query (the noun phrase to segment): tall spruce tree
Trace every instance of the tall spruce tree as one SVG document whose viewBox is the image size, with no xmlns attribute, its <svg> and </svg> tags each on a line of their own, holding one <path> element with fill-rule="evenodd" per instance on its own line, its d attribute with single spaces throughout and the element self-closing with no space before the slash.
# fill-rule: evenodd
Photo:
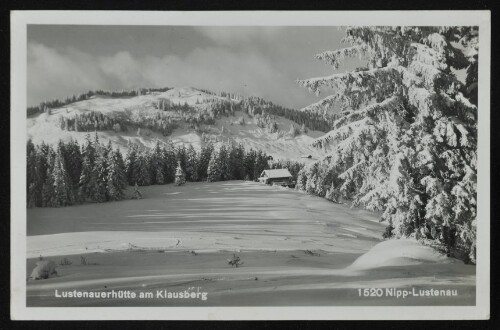
<svg viewBox="0 0 500 330">
<path fill-rule="evenodd" d="M 180 165 L 182 169 L 186 169 L 187 165 L 187 152 L 186 148 L 183 144 L 178 146 L 177 145 L 176 152 L 177 166 L 180 161 Z"/>
<path fill-rule="evenodd" d="M 219 156 L 218 162 L 220 169 L 220 179 L 221 181 L 230 180 L 231 178 L 231 171 L 229 165 L 229 154 L 228 147 L 230 147 L 223 144 L 219 147 L 218 154 L 218 158 Z"/>
<path fill-rule="evenodd" d="M 46 158 L 45 171 L 44 180 L 42 188 L 42 206 L 47 207 L 51 207 L 55 205 L 53 203 L 55 198 L 54 179 L 53 172 L 55 160 L 55 152 L 51 146 L 47 145 L 44 149 L 43 153 L 45 153 L 44 157 Z"/>
<path fill-rule="evenodd" d="M 164 172 L 164 158 L 163 156 L 164 152 L 158 140 L 157 142 L 151 156 L 151 168 L 150 170 L 152 179 L 152 183 L 161 185 L 166 183 Z"/>
<path fill-rule="evenodd" d="M 51 147 L 43 142 L 37 147 L 37 158 L 38 180 L 38 184 L 34 187 L 36 187 L 36 206 L 44 206 L 43 190 L 44 186 L 49 170 L 50 162 L 49 164 L 50 159 Z"/>
<path fill-rule="evenodd" d="M 329 195 L 339 195 L 372 210 L 383 211 L 382 220 L 386 221 L 394 236 L 424 238 L 439 242 L 448 252 L 467 260 L 475 261 L 476 223 L 477 125 L 477 109 L 463 93 L 466 86 L 454 76 L 452 69 L 469 68 L 466 81 L 471 85 L 477 80 L 477 74 L 471 67 L 471 60 L 464 55 L 464 51 L 455 47 L 458 41 L 477 49 L 479 44 L 465 40 L 477 31 L 470 27 L 348 27 L 344 41 L 349 47 L 319 54 L 315 56 L 338 69 L 346 57 L 358 57 L 368 65 L 354 71 L 298 81 L 300 85 L 319 95 L 320 90 L 331 88 L 334 93 L 304 110 L 327 110 L 333 106 L 341 105 L 341 111 L 330 132 L 315 142 L 316 147 L 330 146 L 333 150 L 327 157 L 303 169 L 299 177 L 298 187 L 325 196 L 325 186 L 329 188 Z"/>
<path fill-rule="evenodd" d="M 229 166 L 231 174 L 231 178 L 235 180 L 243 180 L 245 176 L 244 161 L 245 150 L 241 144 L 239 144 L 231 149 L 229 155 Z"/>
<path fill-rule="evenodd" d="M 108 160 L 109 155 L 112 151 L 111 142 L 106 146 L 101 145 L 100 146 L 96 140 L 96 159 L 94 168 L 96 177 L 96 183 L 95 188 L 93 194 L 93 201 L 100 202 L 104 202 L 109 200 L 108 189 L 108 169 L 109 167 Z"/>
<path fill-rule="evenodd" d="M 125 169 L 125 165 L 122 154 L 119 149 L 114 150 L 116 151 L 111 151 L 108 156 L 107 185 L 107 194 L 110 200 L 119 200 L 123 199 L 125 189 L 127 185 L 127 181 Z"/>
<path fill-rule="evenodd" d="M 51 206 L 58 207 L 70 205 L 74 203 L 73 185 L 69 176 L 66 170 L 63 154 L 62 148 L 59 146 L 55 154 L 54 160 L 51 173 L 52 178 L 53 190 L 52 196 L 50 203 Z"/>
<path fill-rule="evenodd" d="M 81 201 L 95 201 L 95 192 L 98 190 L 97 185 L 97 173 L 95 172 L 96 150 L 94 144 L 90 139 L 90 135 L 87 135 L 85 144 L 82 148 L 82 166 L 80 178 L 79 183 L 79 196 Z"/>
<path fill-rule="evenodd" d="M 256 179 L 259 178 L 261 174 L 264 170 L 269 168 L 268 163 L 267 155 L 260 150 L 259 150 L 256 155 L 254 168 L 254 172 L 253 176 L 255 180 Z"/>
<path fill-rule="evenodd" d="M 185 167 L 186 179 L 188 181 L 194 182 L 198 181 L 198 166 L 199 160 L 198 155 L 196 151 L 193 146 L 194 145 L 190 145 L 187 149 L 186 154 L 186 169 Z"/>
<path fill-rule="evenodd" d="M 148 169 L 150 168 L 150 155 L 149 151 L 145 150 L 142 150 L 138 153 L 137 158 L 137 167 L 138 171 L 137 174 L 136 181 L 139 186 L 147 186 L 151 184 L 151 178 L 150 173 Z"/>
<path fill-rule="evenodd" d="M 198 174 L 198 178 L 201 180 L 205 180 L 207 179 L 207 175 L 209 163 L 214 149 L 213 144 L 210 143 L 202 147 L 199 159 Z"/>
<path fill-rule="evenodd" d="M 65 162 L 67 172 L 69 176 L 73 186 L 73 190 L 77 190 L 81 173 L 82 161 L 82 156 L 80 148 L 77 141 L 72 140 L 64 144 L 63 151 L 64 162 Z"/>
<path fill-rule="evenodd" d="M 40 206 L 39 195 L 40 184 L 39 163 L 39 158 L 38 153 L 30 138 L 27 143 L 27 200 L 27 207 L 32 208 L 30 207 Z"/>
<path fill-rule="evenodd" d="M 138 162 L 138 149 L 137 145 L 133 144 L 129 147 L 129 150 L 126 159 L 126 174 L 127 180 L 129 185 L 134 185 L 137 183 L 138 179 L 138 174 L 140 170 Z"/>
<path fill-rule="evenodd" d="M 207 179 L 210 183 L 211 182 L 221 181 L 222 175 L 221 171 L 222 169 L 220 162 L 219 149 L 214 149 L 214 150 L 211 155 L 207 170 Z"/>
<path fill-rule="evenodd" d="M 257 155 L 256 151 L 252 149 L 250 149 L 246 154 L 244 158 L 244 163 L 245 175 L 244 179 L 250 181 L 254 181 L 256 178 L 254 168 L 255 170 L 255 166 Z"/>
<path fill-rule="evenodd" d="M 175 179 L 175 172 L 177 164 L 175 148 L 172 142 L 168 141 L 164 149 L 163 150 L 163 159 L 164 173 L 165 183 L 173 183 Z"/>
</svg>

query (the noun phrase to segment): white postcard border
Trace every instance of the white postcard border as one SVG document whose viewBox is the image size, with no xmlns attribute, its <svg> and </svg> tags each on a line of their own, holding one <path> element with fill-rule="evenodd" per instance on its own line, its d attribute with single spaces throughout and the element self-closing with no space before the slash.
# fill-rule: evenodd
<svg viewBox="0 0 500 330">
<path fill-rule="evenodd" d="M 490 64 L 491 42 L 491 16 L 489 11 L 285 11 L 208 12 L 78 11 L 12 11 L 11 16 L 11 213 L 11 318 L 17 320 L 176 320 L 180 319 L 203 320 L 237 320 L 269 319 L 284 320 L 292 319 L 321 320 L 393 320 L 416 319 L 443 320 L 488 319 L 490 311 L 490 114 Z M 362 307 L 82 307 L 75 308 L 65 307 L 26 307 L 26 151 L 27 29 L 27 24 L 114 25 L 266 26 L 324 26 L 369 25 L 479 25 L 480 50 L 479 59 L 478 185 L 477 265 L 476 272 L 476 306 Z"/>
</svg>

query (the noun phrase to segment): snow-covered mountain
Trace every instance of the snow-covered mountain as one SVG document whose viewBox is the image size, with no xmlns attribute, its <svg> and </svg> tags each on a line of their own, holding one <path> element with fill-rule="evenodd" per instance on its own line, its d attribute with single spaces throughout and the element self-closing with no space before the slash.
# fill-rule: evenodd
<svg viewBox="0 0 500 330">
<path fill-rule="evenodd" d="M 94 95 L 87 99 L 70 103 L 61 107 L 53 108 L 46 112 L 29 116 L 27 120 L 27 136 L 36 144 L 43 142 L 53 145 L 60 140 L 67 141 L 71 139 L 77 140 L 81 145 L 88 133 L 94 134 L 96 130 L 100 140 L 105 143 L 109 141 L 125 152 L 131 144 L 138 144 L 149 148 L 155 145 L 158 140 L 163 141 L 171 140 L 175 144 L 191 144 L 197 149 L 207 143 L 242 143 L 245 147 L 264 151 L 276 159 L 299 160 L 305 162 L 320 158 L 323 152 L 312 146 L 313 141 L 325 132 L 306 130 L 290 134 L 291 125 L 297 126 L 297 132 L 302 126 L 281 116 L 260 114 L 255 110 L 261 106 L 265 108 L 271 103 L 258 99 L 246 98 L 223 93 L 217 94 L 189 87 L 169 89 L 163 92 L 146 92 L 141 95 L 128 97 L 112 97 L 108 95 Z M 99 127 L 90 118 L 99 117 L 100 122 Z M 265 126 L 266 122 L 273 124 L 272 130 Z M 164 127 L 171 127 L 166 135 Z M 307 155 L 312 155 L 311 160 L 303 157 Z M 253 104 L 264 101 L 263 105 Z M 78 122 L 75 129 L 75 117 Z M 115 127 L 115 122 L 120 124 Z"/>
</svg>

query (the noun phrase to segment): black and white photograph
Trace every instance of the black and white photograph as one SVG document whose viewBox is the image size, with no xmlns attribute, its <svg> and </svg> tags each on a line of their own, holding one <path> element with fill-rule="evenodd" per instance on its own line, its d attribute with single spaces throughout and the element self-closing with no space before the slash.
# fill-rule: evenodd
<svg viewBox="0 0 500 330">
<path fill-rule="evenodd" d="M 13 313 L 20 319 L 64 319 L 93 308 L 84 318 L 145 318 L 149 310 L 160 318 L 178 319 L 299 318 L 303 319 L 376 318 L 487 318 L 489 314 L 489 83 L 490 15 L 485 11 L 424 14 L 373 12 L 373 24 L 362 12 L 282 13 L 235 12 L 219 13 L 111 13 L 56 12 L 15 12 L 12 17 L 12 198 L 12 288 Z"/>
</svg>

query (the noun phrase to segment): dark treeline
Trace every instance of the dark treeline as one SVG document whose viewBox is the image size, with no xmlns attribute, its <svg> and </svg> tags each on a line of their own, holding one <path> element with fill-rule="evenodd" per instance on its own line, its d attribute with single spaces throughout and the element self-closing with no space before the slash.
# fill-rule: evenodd
<svg viewBox="0 0 500 330">
<path fill-rule="evenodd" d="M 82 114 L 77 114 L 73 117 L 65 117 L 61 116 L 59 124 L 61 129 L 71 131 L 85 132 L 96 131 L 111 130 L 120 131 L 124 130 L 126 126 L 123 121 L 121 121 L 100 112 L 94 111 L 90 111 Z"/>
<path fill-rule="evenodd" d="M 173 104 L 164 100 L 159 100 L 154 107 L 162 111 L 153 112 L 147 116 L 135 116 L 133 120 L 127 115 L 117 116 L 110 116 L 99 111 L 90 111 L 72 116 L 61 116 L 59 122 L 59 127 L 64 130 L 83 132 L 87 132 L 113 130 L 116 132 L 121 132 L 129 130 L 146 129 L 160 133 L 164 136 L 168 136 L 179 126 L 179 122 L 183 121 L 191 125 L 191 127 L 196 128 L 203 124 L 208 125 L 215 125 L 217 117 L 235 115 L 235 112 L 240 110 L 239 104 L 234 104 L 225 100 L 211 101 L 206 109 L 198 109 L 187 104 Z"/>
<path fill-rule="evenodd" d="M 174 146 L 171 142 L 163 143 L 158 142 L 153 149 L 142 149 L 135 145 L 131 145 L 126 157 L 117 149 L 113 149 L 110 142 L 106 145 L 100 143 L 96 134 L 94 140 L 88 135 L 84 144 L 80 146 L 76 141 L 61 142 L 55 147 L 45 144 L 35 146 L 30 139 L 27 143 L 27 207 L 58 207 L 87 202 L 103 202 L 123 199 L 126 186 L 137 184 L 141 186 L 174 183 L 176 170 L 179 166 L 185 174 L 185 179 L 192 182 L 201 181 L 256 180 L 264 169 L 269 169 L 268 156 L 264 152 L 251 149 L 246 151 L 242 145 L 223 145 L 217 148 L 210 144 L 206 145 L 198 152 L 191 146 Z M 294 177 L 303 165 L 297 163 L 288 162 L 280 164 L 288 167 Z M 277 167 L 280 162 L 272 164 L 273 168 Z"/>
<path fill-rule="evenodd" d="M 261 115 L 268 115 L 284 117 L 300 125 L 304 125 L 310 129 L 325 132 L 330 131 L 333 126 L 333 122 L 335 121 L 335 115 L 322 115 L 318 113 L 307 111 L 298 111 L 300 110 L 286 108 L 269 102 L 257 97 L 251 97 L 243 99 L 242 103 L 242 107 L 250 116 Z"/>
<path fill-rule="evenodd" d="M 127 185 L 126 176 L 126 166 L 121 151 L 112 149 L 111 144 L 106 145 L 100 144 L 97 135 L 93 142 L 88 135 L 85 145 L 81 146 L 75 141 L 59 142 L 55 148 L 50 145 L 43 144 L 36 146 L 29 140 L 27 144 L 27 207 L 60 207 L 89 201 L 94 202 L 102 202 L 110 200 L 121 200 L 124 196 L 124 191 Z"/>
<path fill-rule="evenodd" d="M 215 97 L 207 102 L 208 106 L 203 108 L 180 103 L 176 104 L 167 99 L 160 99 L 153 105 L 156 109 L 175 113 L 183 120 L 193 125 L 205 124 L 210 125 L 215 124 L 215 120 L 223 116 L 235 115 L 235 111 L 243 111 L 253 117 L 257 115 L 266 116 L 280 116 L 293 121 L 300 125 L 304 125 L 310 129 L 326 132 L 330 131 L 336 116 L 332 114 L 322 114 L 310 111 L 302 111 L 286 108 L 257 97 L 251 97 L 245 98 L 238 94 L 233 94 L 225 92 L 216 93 L 199 88 L 199 91 Z M 102 95 L 116 98 L 121 97 L 132 97 L 154 92 L 165 92 L 172 88 L 154 88 L 125 91 L 110 91 L 96 90 L 62 99 L 43 102 L 27 109 L 28 116 L 37 113 L 46 113 L 51 114 L 51 109 L 61 107 L 76 102 L 88 99 L 96 95 Z M 65 129 L 81 131 L 104 130 L 113 129 L 116 123 L 112 124 L 101 122 L 93 115 L 88 115 L 94 117 L 87 123 L 80 125 L 73 123 L 66 124 L 61 119 L 61 127 Z M 172 127 L 163 127 L 168 125 L 164 123 L 154 123 L 152 128 L 160 131 L 167 136 Z M 127 123 L 119 122 L 115 119 L 123 130 Z M 87 122 L 89 118 L 82 118 Z M 108 118 L 107 122 L 111 122 L 111 118 Z"/>
<path fill-rule="evenodd" d="M 126 116 L 110 116 L 98 111 L 90 111 L 70 117 L 60 116 L 59 127 L 64 130 L 83 132 L 114 130 L 115 132 L 126 131 L 129 129 L 148 129 L 160 133 L 164 136 L 168 136 L 179 126 L 179 122 L 183 121 L 195 128 L 202 124 L 211 125 L 215 125 L 215 120 L 223 115 L 227 116 L 233 115 L 242 108 L 238 105 L 225 100 L 218 100 L 210 102 L 206 109 L 201 110 L 187 104 L 173 104 L 167 99 L 160 100 L 153 106 L 157 109 L 162 111 L 154 112 L 148 116 L 134 117 L 134 121 Z"/>
<path fill-rule="evenodd" d="M 244 98 L 241 94 L 235 93 L 230 93 L 222 91 L 218 93 L 205 89 L 203 89 L 197 88 L 197 90 L 206 94 L 217 96 L 240 101 L 244 99 Z"/>
<path fill-rule="evenodd" d="M 293 121 L 298 124 L 308 127 L 309 129 L 327 132 L 331 130 L 333 123 L 338 117 L 336 114 L 326 114 L 322 115 L 311 111 L 301 111 L 280 106 L 257 97 L 242 98 L 237 95 L 229 94 L 224 92 L 217 94 L 203 90 L 203 92 L 216 96 L 222 97 L 225 99 L 214 99 L 207 102 L 207 107 L 202 109 L 184 104 L 176 104 L 167 99 L 158 100 L 154 108 L 165 111 L 175 111 L 182 115 L 182 119 L 188 123 L 213 125 L 217 119 L 223 116 L 234 116 L 237 111 L 242 111 L 246 113 L 250 116 L 256 118 L 258 125 L 263 128 L 267 128 L 272 132 L 278 131 L 275 116 L 283 117 Z"/>
<path fill-rule="evenodd" d="M 73 103 L 80 101 L 86 100 L 96 95 L 109 96 L 113 98 L 124 97 L 130 97 L 142 95 L 146 93 L 157 92 L 164 92 L 173 88 L 166 87 L 164 88 L 153 88 L 132 90 L 120 91 L 108 91 L 100 90 L 90 91 L 78 95 L 74 95 L 67 97 L 64 99 L 57 99 L 49 101 L 45 101 L 36 106 L 32 106 L 27 108 L 27 115 L 29 116 L 38 113 L 50 112 L 50 109 L 64 106 Z"/>
<path fill-rule="evenodd" d="M 326 132 L 330 131 L 334 122 L 337 117 L 335 114 L 322 115 L 311 111 L 302 111 L 286 108 L 258 97 L 252 97 L 244 98 L 240 95 L 223 92 L 217 94 L 206 90 L 199 90 L 207 94 L 221 97 L 225 99 L 214 99 L 208 102 L 208 107 L 202 110 L 195 107 L 191 107 L 186 104 L 175 104 L 167 99 L 162 99 L 157 102 L 156 108 L 166 111 L 176 111 L 183 112 L 185 117 L 185 121 L 189 123 L 203 124 L 207 124 L 211 125 L 215 124 L 215 120 L 223 116 L 235 115 L 236 111 L 243 111 L 252 117 L 257 117 L 259 126 L 268 128 L 272 131 L 277 131 L 277 126 L 267 119 L 277 116 L 283 117 L 293 121 L 300 125 L 304 125 L 310 129 Z M 190 111 L 191 115 L 185 116 Z"/>
<path fill-rule="evenodd" d="M 77 114 L 73 117 L 60 117 L 60 121 L 59 124 L 61 129 L 71 131 L 85 132 L 113 130 L 116 132 L 123 132 L 129 129 L 138 129 L 138 134 L 140 135 L 140 128 L 145 128 L 162 134 L 166 136 L 170 135 L 174 129 L 178 127 L 177 122 L 169 116 L 160 112 L 156 113 L 154 116 L 144 117 L 139 117 L 135 122 L 123 116 L 109 116 L 97 111 L 90 111 L 81 114 Z"/>
<path fill-rule="evenodd" d="M 236 111 L 240 111 L 242 110 L 240 102 L 236 102 L 226 99 L 213 99 L 206 102 L 206 107 L 201 108 L 196 106 L 191 106 L 186 103 L 175 103 L 168 99 L 159 99 L 155 105 L 156 109 L 172 113 L 184 121 L 190 124 L 197 125 L 203 124 L 210 125 L 215 125 L 215 120 L 223 116 L 227 116 L 231 115 L 234 116 Z M 198 100 L 195 104 L 201 104 Z"/>
</svg>

